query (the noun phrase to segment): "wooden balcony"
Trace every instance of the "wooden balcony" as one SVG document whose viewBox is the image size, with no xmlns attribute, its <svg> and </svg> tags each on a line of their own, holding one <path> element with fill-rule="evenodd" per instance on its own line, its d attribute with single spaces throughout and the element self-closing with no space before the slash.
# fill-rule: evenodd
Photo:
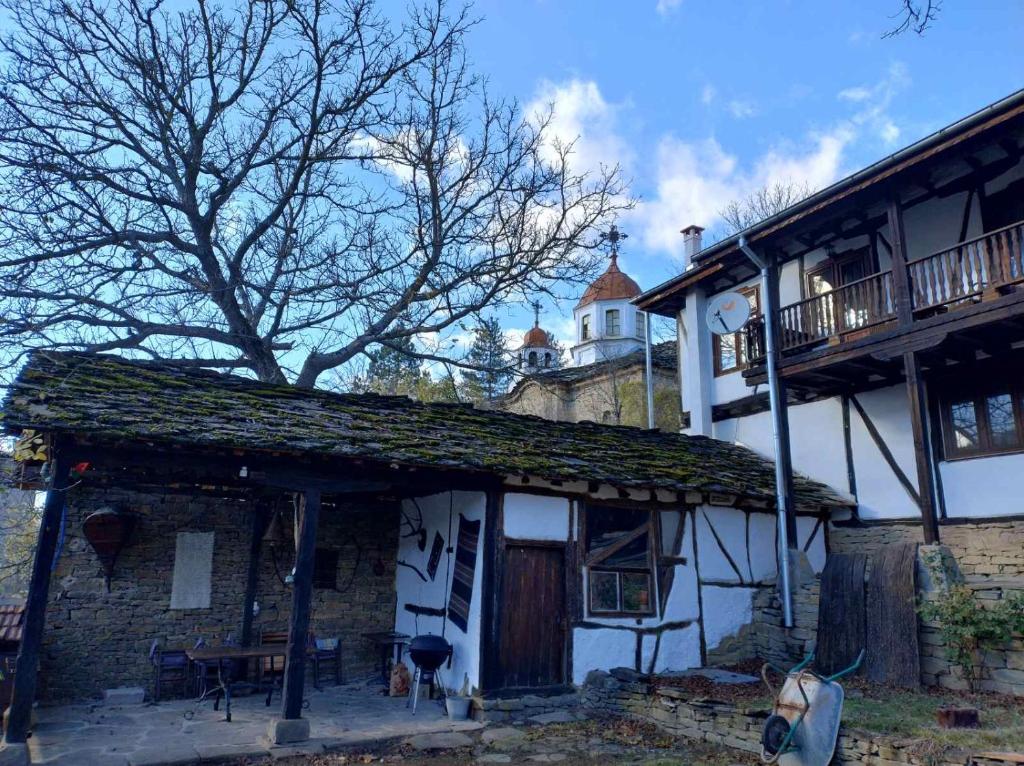
<svg viewBox="0 0 1024 766">
<path fill-rule="evenodd" d="M 1007 290 L 1024 281 L 1024 225 L 1022 221 L 907 263 L 904 268 L 913 322 L 1001 296 Z M 842 345 L 892 328 L 897 321 L 898 299 L 893 271 L 885 271 L 783 307 L 778 311 L 777 328 L 780 353 L 785 357 L 825 346 Z M 760 365 L 765 359 L 764 317 L 755 317 L 746 327 L 748 355 L 752 365 Z"/>
</svg>

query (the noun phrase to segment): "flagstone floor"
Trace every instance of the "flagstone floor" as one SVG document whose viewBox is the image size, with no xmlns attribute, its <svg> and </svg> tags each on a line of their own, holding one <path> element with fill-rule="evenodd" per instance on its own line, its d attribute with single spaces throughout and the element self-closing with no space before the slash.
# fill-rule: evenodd
<svg viewBox="0 0 1024 766">
<path fill-rule="evenodd" d="M 270 747 L 264 737 L 270 720 L 280 714 L 279 696 L 266 708 L 263 694 L 234 698 L 231 723 L 224 721 L 224 710 L 212 711 L 212 701 L 197 705 L 191 700 L 167 701 L 155 704 L 114 707 L 97 704 L 39 708 L 38 722 L 28 743 L 33 764 L 57 766 L 163 766 L 269 755 L 274 758 L 317 753 L 381 740 L 427 733 L 471 731 L 483 725 L 472 721 L 450 722 L 439 703 L 421 699 L 415 717 L 405 706 L 405 699 L 389 698 L 380 693 L 382 685 L 326 686 L 323 691 L 310 690 L 307 698 L 310 706 L 303 713 L 311 722 L 311 739 L 297 747 Z"/>
</svg>

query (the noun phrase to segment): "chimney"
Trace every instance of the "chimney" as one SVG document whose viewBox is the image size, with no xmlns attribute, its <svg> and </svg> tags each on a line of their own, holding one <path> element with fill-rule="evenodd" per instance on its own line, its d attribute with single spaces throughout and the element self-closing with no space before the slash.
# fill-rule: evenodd
<svg viewBox="0 0 1024 766">
<path fill-rule="evenodd" d="M 694 256 L 702 250 L 702 236 L 703 228 L 696 225 L 690 225 L 681 230 L 684 241 L 684 269 L 688 269 L 692 266 Z"/>
</svg>

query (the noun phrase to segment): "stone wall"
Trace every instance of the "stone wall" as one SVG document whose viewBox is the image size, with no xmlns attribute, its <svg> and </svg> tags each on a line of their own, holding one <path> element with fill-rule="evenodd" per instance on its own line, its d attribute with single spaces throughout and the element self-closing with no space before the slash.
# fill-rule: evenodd
<svg viewBox="0 0 1024 766">
<path fill-rule="evenodd" d="M 652 723 L 672 735 L 714 743 L 752 753 L 759 753 L 761 732 L 769 711 L 714 702 L 687 699 L 686 694 L 677 689 L 652 687 L 644 677 L 627 670 L 615 670 L 612 674 L 596 671 L 589 675 L 583 694 L 583 704 L 586 709 L 614 715 L 622 715 Z M 916 755 L 912 743 L 845 727 L 841 730 L 833 764 L 864 764 L 868 766 L 895 766 L 901 764 L 936 766 L 991 766 L 1020 762 L 1015 760 L 976 756 L 966 753 L 949 753 L 941 760 Z"/>
<path fill-rule="evenodd" d="M 948 547 L 956 558 L 962 573 L 969 579 L 976 577 L 1024 577 L 1024 521 L 990 521 L 971 523 L 944 524 L 940 526 L 940 542 Z M 829 551 L 839 553 L 864 553 L 869 555 L 881 545 L 906 541 L 923 542 L 921 524 L 881 524 L 852 527 L 831 525 L 829 532 Z"/>
<path fill-rule="evenodd" d="M 94 697 L 107 688 L 137 684 L 152 692 L 152 671 L 147 655 L 154 637 L 170 648 L 191 647 L 200 636 L 213 645 L 240 633 L 251 532 L 249 506 L 245 501 L 183 494 L 146 494 L 109 489 L 73 490 L 68 499 L 66 536 L 51 584 L 41 670 L 41 698 L 53 701 Z M 320 517 L 318 546 L 339 550 L 337 590 L 314 589 L 311 624 L 319 637 L 341 637 L 344 674 L 349 678 L 365 677 L 374 671 L 377 656 L 360 634 L 393 627 L 398 511 L 395 503 L 356 508 L 325 504 Z M 170 601 L 177 533 L 186 531 L 215 533 L 210 609 L 171 610 Z M 291 524 L 285 524 L 286 542 L 276 551 L 264 544 L 257 600 L 262 610 L 254 622 L 257 630 L 287 630 L 292 592 L 281 580 L 290 570 L 294 560 Z M 132 512 L 138 523 L 117 561 L 108 593 L 97 557 L 81 532 L 83 519 L 102 506 Z"/>
</svg>

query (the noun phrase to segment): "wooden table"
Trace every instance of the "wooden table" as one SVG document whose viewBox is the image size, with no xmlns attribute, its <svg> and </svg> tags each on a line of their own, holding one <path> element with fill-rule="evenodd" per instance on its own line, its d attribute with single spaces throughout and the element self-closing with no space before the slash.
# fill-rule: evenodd
<svg viewBox="0 0 1024 766">
<path fill-rule="evenodd" d="M 247 663 L 254 659 L 261 660 L 270 659 L 270 669 L 273 676 L 275 659 L 279 657 L 283 660 L 280 667 L 284 668 L 287 654 L 287 644 L 269 644 L 264 646 L 248 647 L 206 647 L 187 649 L 185 653 L 190 661 L 211 664 L 216 663 L 218 685 L 212 689 L 205 690 L 197 700 L 197 704 L 202 702 L 210 696 L 215 695 L 214 710 L 218 710 L 221 696 L 225 699 L 225 721 L 231 722 L 231 689 L 234 684 L 248 684 L 248 682 L 237 682 L 231 676 L 231 665 L 239 663 Z M 273 693 L 280 685 L 277 681 L 272 681 L 267 694 L 265 705 L 270 706 Z"/>
<path fill-rule="evenodd" d="M 385 686 L 390 683 L 389 673 L 392 660 L 391 656 L 394 652 L 394 664 L 400 662 L 403 651 L 403 647 L 409 643 L 411 636 L 393 631 L 371 632 L 363 634 L 364 638 L 376 644 L 379 650 L 381 659 L 381 676 Z"/>
</svg>

